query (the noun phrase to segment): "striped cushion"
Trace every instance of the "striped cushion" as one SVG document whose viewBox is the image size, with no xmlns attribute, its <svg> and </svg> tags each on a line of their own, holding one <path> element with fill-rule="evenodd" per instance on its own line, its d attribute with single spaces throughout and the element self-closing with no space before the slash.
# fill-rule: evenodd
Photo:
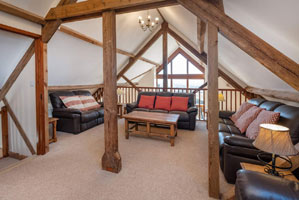
<svg viewBox="0 0 299 200">
<path fill-rule="evenodd" d="M 83 109 L 85 108 L 80 99 L 79 96 L 59 96 L 59 97 L 67 108 L 77 109 L 81 110 L 85 110 Z"/>
<path fill-rule="evenodd" d="M 280 113 L 271 111 L 262 110 L 257 117 L 248 127 L 246 131 L 246 137 L 250 138 L 251 139 L 256 139 L 259 133 L 259 125 L 263 123 L 266 123 L 275 124 L 278 122 L 280 115 Z"/>
<path fill-rule="evenodd" d="M 98 104 L 94 98 L 95 97 L 89 96 L 79 96 L 80 99 L 83 105 L 85 110 L 90 110 L 97 109 L 101 107 L 102 106 Z"/>
</svg>

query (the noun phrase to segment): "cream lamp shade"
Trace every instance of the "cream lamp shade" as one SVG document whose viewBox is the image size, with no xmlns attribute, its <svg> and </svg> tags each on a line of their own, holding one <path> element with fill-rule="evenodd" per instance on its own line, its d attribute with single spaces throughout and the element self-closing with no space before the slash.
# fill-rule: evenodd
<svg viewBox="0 0 299 200">
<path fill-rule="evenodd" d="M 262 151 L 283 156 L 287 156 L 294 155 L 298 154 L 298 152 L 295 148 L 291 140 L 289 133 L 289 128 L 280 125 L 272 124 L 260 124 L 260 129 L 259 134 L 255 141 L 253 143 L 254 146 Z"/>
<path fill-rule="evenodd" d="M 224 97 L 222 93 L 219 93 L 218 96 L 218 101 L 222 102 L 223 100 L 224 102 Z"/>
<path fill-rule="evenodd" d="M 119 96 L 124 94 L 123 90 L 119 89 L 117 89 L 117 95 L 119 95 Z"/>
</svg>

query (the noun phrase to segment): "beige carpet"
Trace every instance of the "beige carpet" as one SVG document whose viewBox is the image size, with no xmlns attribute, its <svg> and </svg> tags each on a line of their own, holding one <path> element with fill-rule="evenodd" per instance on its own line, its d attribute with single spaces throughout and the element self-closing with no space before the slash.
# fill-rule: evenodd
<svg viewBox="0 0 299 200">
<path fill-rule="evenodd" d="M 50 145 L 50 152 L 44 156 L 38 156 L 10 170 L 4 172 L 0 172 L 0 199 L 3 200 L 21 200 L 48 199 L 52 200 L 65 199 L 86 199 L 91 200 L 95 199 L 112 200 L 181 200 L 208 199 L 208 172 L 207 163 L 208 159 L 207 138 L 207 133 L 204 123 L 198 122 L 196 131 L 191 131 L 179 130 L 174 147 L 170 147 L 169 142 L 145 138 L 136 137 L 132 137 L 128 140 L 124 140 L 124 121 L 119 119 L 119 147 L 122 160 L 122 169 L 119 174 L 115 174 L 104 171 L 100 169 L 100 159 L 104 152 L 103 125 L 96 127 L 78 135 L 74 135 L 65 133 L 58 133 L 58 142 Z M 221 173 L 221 191 L 227 191 L 231 186 L 225 183 Z"/>
</svg>

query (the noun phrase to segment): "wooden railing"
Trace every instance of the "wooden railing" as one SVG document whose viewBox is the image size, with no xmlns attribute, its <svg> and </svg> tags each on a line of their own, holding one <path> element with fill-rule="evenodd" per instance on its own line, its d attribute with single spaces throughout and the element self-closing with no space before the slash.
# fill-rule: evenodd
<svg viewBox="0 0 299 200">
<path fill-rule="evenodd" d="M 225 100 L 219 103 L 219 109 L 229 111 L 236 111 L 240 106 L 243 102 L 247 101 L 247 95 L 244 95 L 244 90 L 234 89 L 219 89 L 218 92 L 223 94 Z M 198 120 L 207 120 L 208 96 L 208 89 L 200 89 L 200 90 L 193 88 L 168 88 L 167 91 L 177 93 L 194 93 L 194 91 L 198 91 L 195 94 L 195 104 L 199 109 Z M 123 94 L 118 96 L 118 103 L 125 104 L 135 102 L 137 101 L 138 93 L 142 91 L 151 92 L 162 92 L 164 88 L 152 87 L 139 87 L 135 88 L 126 86 L 118 86 L 118 90 L 121 90 Z M 97 101 L 103 101 L 104 88 L 100 87 L 95 93 L 94 96 Z"/>
</svg>

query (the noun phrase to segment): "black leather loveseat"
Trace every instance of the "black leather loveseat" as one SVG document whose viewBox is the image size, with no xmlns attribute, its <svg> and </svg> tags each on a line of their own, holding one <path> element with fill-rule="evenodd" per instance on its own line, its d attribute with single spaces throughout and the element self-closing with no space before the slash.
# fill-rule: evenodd
<svg viewBox="0 0 299 200">
<path fill-rule="evenodd" d="M 282 178 L 271 175 L 261 173 L 252 171 L 242 170 L 237 171 L 237 177 L 235 191 L 235 200 L 247 200 L 251 199 L 258 200 L 292 200 L 299 199 L 299 182 L 297 182 Z"/>
<path fill-rule="evenodd" d="M 252 143 L 255 141 L 244 136 L 246 135 L 241 133 L 239 130 L 229 118 L 233 113 L 231 112 L 221 111 L 219 114 L 219 146 L 220 156 L 220 165 L 226 179 L 230 183 L 235 183 L 236 177 L 236 172 L 241 168 L 240 163 L 244 162 L 256 164 L 261 164 L 257 158 L 257 154 L 262 151 L 255 148 Z M 299 107 L 296 107 L 283 104 L 279 102 L 269 101 L 259 98 L 248 100 L 249 104 L 250 103 L 270 111 L 279 112 L 280 116 L 278 124 L 288 127 L 290 130 L 290 134 L 293 144 L 297 144 L 299 141 Z M 271 158 L 269 154 L 269 162 Z"/>
<path fill-rule="evenodd" d="M 179 114 L 180 116 L 178 122 L 178 128 L 183 129 L 195 130 L 196 121 L 196 117 L 198 112 L 198 110 L 195 106 L 194 102 L 195 98 L 194 94 L 190 93 L 181 93 L 161 92 L 140 92 L 138 95 L 137 102 L 131 103 L 132 104 L 127 104 L 126 107 L 127 113 L 134 111 L 142 111 L 155 112 L 168 113 Z M 140 99 L 141 95 L 152 96 L 165 96 L 170 97 L 172 96 L 187 97 L 189 98 L 188 103 L 188 108 L 187 112 L 181 111 L 173 111 L 159 110 L 151 109 L 153 110 L 143 108 L 139 108 L 138 106 Z"/>
<path fill-rule="evenodd" d="M 53 108 L 53 117 L 59 118 L 58 122 L 57 123 L 57 130 L 60 131 L 72 133 L 77 134 L 95 126 L 103 123 L 104 121 L 104 108 L 102 107 L 98 109 L 83 112 L 79 110 L 66 108 L 65 106 L 59 97 L 60 96 L 69 96 L 80 95 L 89 96 L 91 95 L 89 91 L 85 91 L 79 90 L 81 91 L 60 91 L 54 92 L 49 94 L 50 98 Z"/>
</svg>

